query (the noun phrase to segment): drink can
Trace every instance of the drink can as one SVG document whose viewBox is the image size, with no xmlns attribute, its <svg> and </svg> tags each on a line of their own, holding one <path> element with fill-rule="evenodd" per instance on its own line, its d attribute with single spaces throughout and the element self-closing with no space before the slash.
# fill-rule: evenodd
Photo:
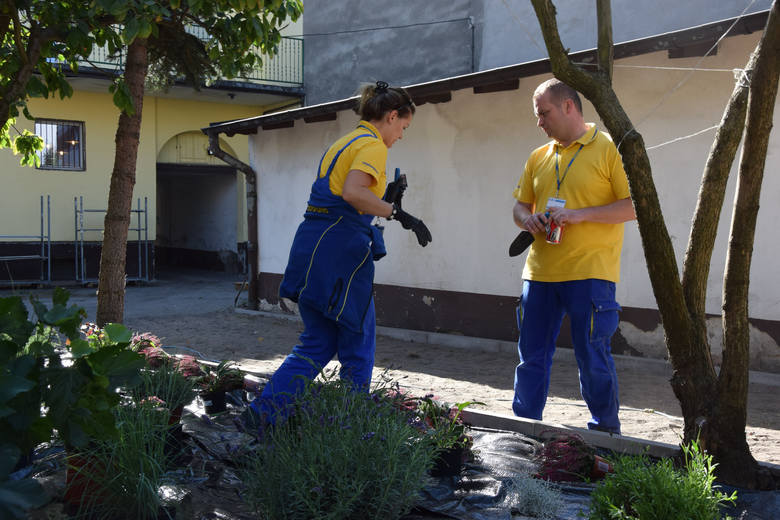
<svg viewBox="0 0 780 520">
<path fill-rule="evenodd" d="M 559 244 L 561 240 L 562 231 L 562 227 L 558 225 L 551 219 L 548 223 L 547 228 L 546 241 L 551 244 Z"/>
</svg>

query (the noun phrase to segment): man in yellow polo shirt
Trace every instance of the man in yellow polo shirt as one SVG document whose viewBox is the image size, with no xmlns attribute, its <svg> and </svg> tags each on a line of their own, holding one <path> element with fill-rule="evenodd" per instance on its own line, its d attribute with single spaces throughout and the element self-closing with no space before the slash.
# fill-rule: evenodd
<svg viewBox="0 0 780 520">
<path fill-rule="evenodd" d="M 532 151 L 515 191 L 514 222 L 535 235 L 523 272 L 523 293 L 517 314 L 519 331 L 518 351 L 520 360 L 515 372 L 513 411 L 518 416 L 541 419 L 547 396 L 553 353 L 564 314 L 569 316 L 575 354 L 579 369 L 581 392 L 592 416 L 588 428 L 620 434 L 617 375 L 610 349 L 610 339 L 617 328 L 619 306 L 615 300 L 615 285 L 619 280 L 620 259 L 623 237 L 623 223 L 635 218 L 626 176 L 619 153 L 609 136 L 584 120 L 580 98 L 575 90 L 555 78 L 541 84 L 534 93 L 533 100 L 537 124 L 553 141 Z"/>
</svg>

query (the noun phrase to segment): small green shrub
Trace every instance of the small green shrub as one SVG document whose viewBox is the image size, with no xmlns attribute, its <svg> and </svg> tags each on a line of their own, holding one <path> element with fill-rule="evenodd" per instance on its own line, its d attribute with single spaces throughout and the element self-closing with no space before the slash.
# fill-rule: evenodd
<svg viewBox="0 0 780 520">
<path fill-rule="evenodd" d="M 727 495 L 714 488 L 714 464 L 711 457 L 701 450 L 696 442 L 683 447 L 685 469 L 674 468 L 673 461 L 667 458 L 653 464 L 647 457 L 617 456 L 614 462 L 614 474 L 610 474 L 593 492 L 589 519 L 594 520 L 719 520 L 721 506 L 735 502 L 737 492 Z"/>
<path fill-rule="evenodd" d="M 47 499 L 39 484 L 31 478 L 12 480 L 10 474 L 38 444 L 50 441 L 55 433 L 67 448 L 82 448 L 97 439 L 113 439 L 118 435 L 112 410 L 121 401 L 117 387 L 131 387 L 138 382 L 138 373 L 143 364 L 143 359 L 127 347 L 132 335 L 122 324 L 109 324 L 103 329 L 88 325 L 80 327 L 86 313 L 82 308 L 68 305 L 69 294 L 64 289 L 54 288 L 51 309 L 36 299 L 30 299 L 36 318 L 28 320 L 28 311 L 20 297 L 0 297 L 0 518 L 22 518 L 27 510 L 43 504 Z"/>
<path fill-rule="evenodd" d="M 512 479 L 507 489 L 506 504 L 512 511 L 516 511 L 522 515 L 547 520 L 556 519 L 559 512 L 563 510 L 565 504 L 562 492 L 557 486 L 545 480 L 536 479 L 529 475 L 519 474 Z"/>
<path fill-rule="evenodd" d="M 372 393 L 354 392 L 350 383 L 326 378 L 325 383 L 311 382 L 296 402 L 295 410 L 289 420 L 268 431 L 264 442 L 243 464 L 242 479 L 246 486 L 244 497 L 263 519 L 317 519 L 321 520 L 372 519 L 390 520 L 399 518 L 408 512 L 418 500 L 432 464 L 435 450 L 409 422 L 409 416 L 394 407 L 390 398 L 385 395 L 387 388 L 375 388 Z"/>
<path fill-rule="evenodd" d="M 165 451 L 168 422 L 168 410 L 159 406 L 160 401 L 150 398 L 138 403 L 127 403 L 114 409 L 119 437 L 114 441 L 96 441 L 88 449 L 72 454 L 69 463 L 71 475 L 67 496 L 78 502 L 76 518 L 124 520 L 140 520 L 166 518 L 160 515 L 161 500 L 158 491 L 163 482 L 165 472 L 170 469 L 171 461 Z"/>
<path fill-rule="evenodd" d="M 463 448 L 470 451 L 473 440 L 468 433 L 468 429 L 461 416 L 462 411 L 467 407 L 473 405 L 485 405 L 481 402 L 469 401 L 453 404 L 445 403 L 437 400 L 430 394 L 420 398 L 411 398 L 417 401 L 415 413 L 420 419 L 419 425 L 430 440 L 438 449 L 443 450 L 455 448 Z M 409 402 L 408 398 L 405 402 Z"/>
</svg>

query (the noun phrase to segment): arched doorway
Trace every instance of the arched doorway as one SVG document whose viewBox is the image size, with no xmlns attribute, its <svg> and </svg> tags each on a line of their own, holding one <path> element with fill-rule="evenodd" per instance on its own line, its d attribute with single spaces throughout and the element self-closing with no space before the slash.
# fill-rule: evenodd
<svg viewBox="0 0 780 520">
<path fill-rule="evenodd" d="M 209 139 L 200 132 L 185 132 L 172 137 L 163 147 L 158 155 L 157 170 L 156 269 L 160 271 L 183 268 L 193 268 L 236 273 L 246 273 L 246 245 L 244 188 L 242 176 L 237 176 L 235 170 L 207 153 Z M 230 154 L 235 155 L 227 143 L 220 141 L 220 146 Z"/>
</svg>

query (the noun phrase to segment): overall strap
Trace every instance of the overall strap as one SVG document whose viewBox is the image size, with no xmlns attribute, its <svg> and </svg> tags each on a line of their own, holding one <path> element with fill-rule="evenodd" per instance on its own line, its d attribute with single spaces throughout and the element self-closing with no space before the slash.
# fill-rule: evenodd
<svg viewBox="0 0 780 520">
<path fill-rule="evenodd" d="M 327 153 L 327 150 L 322 157 L 318 166 L 317 173 L 317 179 L 324 179 L 328 180 L 331 173 L 336 163 L 342 152 L 354 142 L 358 139 L 365 137 L 377 137 L 372 133 L 370 134 L 363 134 L 356 136 L 346 143 L 334 156 L 330 163 L 326 172 L 325 176 L 321 178 L 319 176 L 321 171 L 322 163 Z"/>
</svg>

